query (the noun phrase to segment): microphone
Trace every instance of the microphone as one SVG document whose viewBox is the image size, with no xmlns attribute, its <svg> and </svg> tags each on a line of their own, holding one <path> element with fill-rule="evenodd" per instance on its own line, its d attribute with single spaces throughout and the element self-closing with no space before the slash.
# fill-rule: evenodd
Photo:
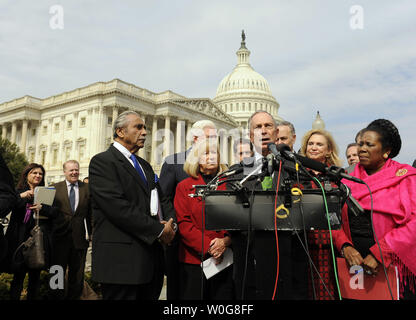
<svg viewBox="0 0 416 320">
<path fill-rule="evenodd" d="M 292 151 L 290 147 L 286 144 L 280 143 L 282 144 L 277 145 L 276 149 L 287 159 L 294 161 L 296 160 L 295 155 Z"/>
<path fill-rule="evenodd" d="M 297 160 L 304 166 L 313 170 L 323 173 L 325 173 L 331 176 L 334 176 L 340 179 L 343 178 L 357 183 L 364 184 L 362 180 L 352 176 L 346 174 L 344 169 L 336 166 L 332 166 L 328 167 L 324 164 L 322 163 L 306 157 L 301 156 L 297 154 L 293 154 L 296 159 Z"/>
<path fill-rule="evenodd" d="M 227 177 L 233 175 L 238 174 L 242 172 L 243 172 L 244 168 L 243 166 L 242 166 L 238 168 L 233 170 L 229 170 L 225 172 L 223 172 L 221 176 L 223 177 Z"/>
<path fill-rule="evenodd" d="M 276 157 L 272 154 L 268 154 L 266 158 L 267 160 L 267 166 L 269 175 L 272 175 L 274 171 L 274 159 Z"/>
<path fill-rule="evenodd" d="M 271 142 L 269 143 L 268 144 L 268 150 L 275 156 L 280 156 L 280 154 L 276 147 L 275 143 Z"/>
</svg>

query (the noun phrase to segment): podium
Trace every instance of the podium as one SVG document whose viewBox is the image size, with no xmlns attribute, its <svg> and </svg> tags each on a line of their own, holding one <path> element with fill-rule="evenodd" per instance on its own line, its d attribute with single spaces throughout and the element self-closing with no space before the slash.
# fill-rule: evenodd
<svg viewBox="0 0 416 320">
<path fill-rule="evenodd" d="M 313 189 L 309 190 L 302 190 L 303 195 L 293 195 L 289 192 L 279 192 L 277 203 L 277 209 L 275 215 L 275 191 L 254 191 L 253 197 L 250 191 L 247 195 L 250 203 L 249 207 L 244 206 L 238 192 L 230 191 L 206 190 L 203 199 L 205 202 L 205 228 L 208 230 L 238 230 L 242 231 L 249 230 L 264 230 L 269 231 L 277 229 L 281 231 L 306 230 L 329 230 L 328 221 L 322 191 L 318 189 Z M 333 230 L 340 229 L 341 225 L 341 209 L 343 204 L 342 193 L 339 189 L 334 189 L 325 193 L 328 208 L 330 225 Z"/>
</svg>

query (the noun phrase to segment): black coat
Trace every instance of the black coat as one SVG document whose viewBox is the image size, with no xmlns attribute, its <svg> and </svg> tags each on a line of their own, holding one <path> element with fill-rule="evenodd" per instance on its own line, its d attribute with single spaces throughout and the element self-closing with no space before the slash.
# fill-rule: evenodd
<svg viewBox="0 0 416 320">
<path fill-rule="evenodd" d="M 179 183 L 190 176 L 183 170 L 184 164 L 189 151 L 172 154 L 166 157 L 165 161 L 162 166 L 160 174 L 160 185 L 165 196 L 171 199 L 172 203 L 175 196 L 176 188 Z"/>
<path fill-rule="evenodd" d="M 9 214 L 9 213 L 16 204 L 18 200 L 17 194 L 14 189 L 13 178 L 2 156 L 0 154 L 0 218 L 3 218 Z M 4 226 L 0 225 L 0 263 L 5 256 L 7 252 L 7 242 L 4 236 L 3 227 Z"/>
<path fill-rule="evenodd" d="M 32 213 L 27 223 L 24 223 L 24 219 L 26 212 L 26 205 L 29 204 L 29 205 L 33 204 L 33 199 L 29 200 L 25 198 L 21 198 L 18 195 L 18 201 L 12 211 L 9 224 L 5 235 L 8 245 L 7 253 L 4 264 L 4 271 L 12 273 L 24 270 L 23 258 L 20 254 L 16 255 L 16 260 L 13 260 L 13 255 L 16 249 L 25 241 L 29 238 L 31 232 L 36 223 Z M 52 247 L 52 233 L 53 219 L 57 217 L 57 212 L 54 207 L 43 204 L 39 214 L 47 219 L 39 219 L 39 224 L 44 236 L 44 242 L 46 269 L 50 264 L 51 253 Z M 16 190 L 18 194 L 22 193 L 28 190 L 28 188 L 20 190 Z"/>
<path fill-rule="evenodd" d="M 56 193 L 54 201 L 54 205 L 58 211 L 58 215 L 54 222 L 54 226 L 53 235 L 55 240 L 62 241 L 72 241 L 75 248 L 78 249 L 87 249 L 89 244 L 85 237 L 85 229 L 84 218 L 87 223 L 88 233 L 91 234 L 91 211 L 89 191 L 88 185 L 78 180 L 79 200 L 77 208 L 73 214 L 72 212 L 69 200 L 66 181 L 62 181 L 53 185 L 56 189 Z"/>
<path fill-rule="evenodd" d="M 138 157 L 137 158 L 144 171 L 149 185 L 146 186 L 139 175 L 129 161 L 112 145 L 108 150 L 93 157 L 89 167 L 89 185 L 91 197 L 93 221 L 92 277 L 96 281 L 102 283 L 125 284 L 141 284 L 150 282 L 160 262 L 159 257 L 163 253 L 161 244 L 156 240 L 163 230 L 163 226 L 156 216 L 150 216 L 150 191 L 156 187 L 154 171 L 148 162 Z M 164 220 L 168 221 L 171 217 L 175 219 L 174 209 L 170 202 L 161 194 L 160 188 L 158 188 Z"/>
</svg>

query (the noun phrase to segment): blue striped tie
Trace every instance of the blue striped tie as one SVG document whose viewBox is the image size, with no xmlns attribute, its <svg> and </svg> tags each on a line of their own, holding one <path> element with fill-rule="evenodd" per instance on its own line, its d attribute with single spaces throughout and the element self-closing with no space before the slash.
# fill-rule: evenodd
<svg viewBox="0 0 416 320">
<path fill-rule="evenodd" d="M 75 184 L 71 184 L 71 187 L 69 197 L 72 213 L 76 212 L 75 211 L 75 192 L 74 188 Z"/>
<path fill-rule="evenodd" d="M 130 158 L 133 162 L 135 168 L 137 172 L 138 172 L 146 186 L 147 186 L 147 180 L 137 160 L 134 154 L 133 153 L 130 157 Z"/>
</svg>

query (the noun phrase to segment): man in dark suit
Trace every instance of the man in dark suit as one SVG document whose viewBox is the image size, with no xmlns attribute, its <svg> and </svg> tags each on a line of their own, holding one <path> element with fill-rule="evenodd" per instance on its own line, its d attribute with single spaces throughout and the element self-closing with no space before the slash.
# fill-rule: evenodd
<svg viewBox="0 0 416 320">
<path fill-rule="evenodd" d="M 126 111 L 119 115 L 114 123 L 113 130 L 114 144 L 110 146 L 108 150 L 93 157 L 89 167 L 89 183 L 92 200 L 93 224 L 92 275 L 94 281 L 101 283 L 103 299 L 108 300 L 155 300 L 159 297 L 163 283 L 163 253 L 162 244 L 169 244 L 175 236 L 176 227 L 174 210 L 171 204 L 163 195 L 156 181 L 154 172 L 149 163 L 134 154 L 144 146 L 147 132 L 145 124 L 135 111 Z"/>
<path fill-rule="evenodd" d="M 173 200 L 175 196 L 176 186 L 182 181 L 190 176 L 182 169 L 190 149 L 186 150 L 188 151 L 173 154 L 166 157 L 161 169 L 160 178 L 160 186 L 164 194 L 173 205 Z M 179 261 L 178 259 L 179 235 L 178 233 L 170 246 L 165 247 L 165 271 L 167 278 L 167 300 L 174 300 L 179 299 L 180 287 L 181 281 L 179 275 Z M 191 129 L 192 139 L 193 146 L 198 140 L 206 139 L 217 139 L 217 133 L 215 124 L 211 121 L 207 120 L 201 120 L 194 123 Z"/>
<path fill-rule="evenodd" d="M 0 155 L 0 219 L 5 218 L 12 209 L 17 202 L 18 198 L 14 188 L 14 184 L 12 175 L 9 170 L 1 154 Z M 0 261 L 3 259 L 7 251 L 7 243 L 4 237 L 3 227 L 0 223 Z"/>
<path fill-rule="evenodd" d="M 249 253 L 246 262 L 247 237 L 244 232 L 232 234 L 233 241 L 236 294 L 237 298 L 269 300 L 273 298 L 281 300 L 308 299 L 308 265 L 307 257 L 297 236 L 290 231 L 278 231 L 278 251 L 276 245 L 276 240 L 274 231 L 257 230 L 250 234 Z M 272 115 L 265 111 L 254 112 L 248 121 L 250 138 L 257 153 L 266 158 L 269 153 L 268 146 L 270 142 L 287 144 L 292 150 L 296 139 L 294 127 L 290 122 L 284 122 L 277 124 Z M 246 184 L 249 190 L 276 190 L 277 176 L 276 171 L 272 177 L 263 177 L 261 184 L 254 181 Z M 288 162 L 282 170 L 281 185 L 287 176 L 291 166 Z M 275 290 L 277 259 L 279 259 L 279 274 L 276 292 Z"/>
<path fill-rule="evenodd" d="M 88 185 L 79 180 L 79 163 L 74 160 L 69 160 L 64 163 L 63 170 L 65 177 L 64 181 L 54 184 L 56 191 L 54 202 L 54 206 L 58 208 L 59 212 L 58 216 L 54 222 L 52 264 L 63 266 L 64 273 L 68 267 L 68 282 L 67 299 L 76 300 L 80 298 L 83 289 L 86 254 L 89 243 L 89 235 L 91 232 L 91 209 Z M 56 298 L 62 299 L 65 297 L 64 290 L 56 289 Z"/>
</svg>

